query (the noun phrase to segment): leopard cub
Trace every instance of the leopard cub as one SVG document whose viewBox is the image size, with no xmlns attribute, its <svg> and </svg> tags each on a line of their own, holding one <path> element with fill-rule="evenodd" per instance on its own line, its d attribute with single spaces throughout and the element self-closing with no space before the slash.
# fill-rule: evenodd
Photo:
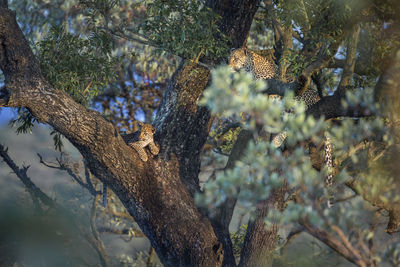
<svg viewBox="0 0 400 267">
<path fill-rule="evenodd" d="M 142 161 L 146 162 L 148 159 L 147 152 L 146 154 L 145 147 L 148 146 L 150 150 L 150 151 L 153 155 L 157 155 L 159 153 L 159 149 L 158 145 L 154 142 L 154 134 L 156 130 L 151 124 L 147 124 L 139 122 L 140 128 L 140 135 L 139 132 L 137 132 L 123 136 L 123 138 L 128 145 L 135 149 Z"/>
</svg>

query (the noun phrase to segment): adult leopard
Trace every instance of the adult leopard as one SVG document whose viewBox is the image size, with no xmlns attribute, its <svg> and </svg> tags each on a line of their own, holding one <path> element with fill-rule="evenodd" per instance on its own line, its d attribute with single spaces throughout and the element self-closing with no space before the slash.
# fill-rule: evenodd
<svg viewBox="0 0 400 267">
<path fill-rule="evenodd" d="M 246 48 L 239 48 L 231 50 L 229 61 L 229 65 L 233 70 L 238 71 L 243 69 L 252 74 L 255 79 L 269 79 L 276 78 L 280 75 L 277 67 L 273 61 L 262 56 Z M 325 139 L 324 150 L 325 154 L 324 159 L 324 164 L 328 167 L 328 172 L 325 183 L 328 188 L 332 187 L 333 183 L 333 170 L 332 147 L 330 139 L 325 132 Z M 310 107 L 320 100 L 318 93 L 309 87 L 301 96 L 295 96 L 295 100 L 304 102 L 307 108 Z M 274 137 L 272 141 L 276 147 L 280 147 L 286 138 L 286 132 L 282 132 Z M 330 197 L 327 203 L 328 207 L 332 207 L 332 197 Z"/>
</svg>

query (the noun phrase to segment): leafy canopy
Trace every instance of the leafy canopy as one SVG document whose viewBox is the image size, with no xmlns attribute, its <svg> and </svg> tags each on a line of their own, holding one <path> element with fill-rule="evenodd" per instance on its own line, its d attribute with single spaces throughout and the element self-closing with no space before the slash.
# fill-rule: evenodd
<svg viewBox="0 0 400 267">
<path fill-rule="evenodd" d="M 203 1 L 197 0 L 194 1 L 190 0 L 176 1 L 155 0 L 146 2 L 147 18 L 139 27 L 147 39 L 164 50 L 172 52 L 184 58 L 191 59 L 197 59 L 203 55 L 211 57 L 217 57 L 222 55 L 226 55 L 228 50 L 226 40 L 219 30 L 217 24 L 220 17 L 212 11 L 209 7 L 205 6 Z"/>
<path fill-rule="evenodd" d="M 65 27 L 61 26 L 54 26 L 50 30 L 46 37 L 37 44 L 41 68 L 45 76 L 55 88 L 65 91 L 73 97 L 77 102 L 88 105 L 90 99 L 99 94 L 108 85 L 115 80 L 115 74 L 114 70 L 117 60 L 111 56 L 112 48 L 112 41 L 106 33 L 93 33 L 87 38 L 83 38 L 66 31 Z"/>
</svg>

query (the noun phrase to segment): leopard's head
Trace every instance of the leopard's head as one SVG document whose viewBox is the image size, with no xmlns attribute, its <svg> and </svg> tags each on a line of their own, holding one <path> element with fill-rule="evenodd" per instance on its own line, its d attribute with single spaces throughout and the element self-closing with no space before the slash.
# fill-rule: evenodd
<svg viewBox="0 0 400 267">
<path fill-rule="evenodd" d="M 142 123 L 140 123 L 141 128 L 140 133 L 140 137 L 141 139 L 145 137 L 152 136 L 153 136 L 156 131 L 156 128 L 150 124 Z"/>
<path fill-rule="evenodd" d="M 231 50 L 229 61 L 229 65 L 233 70 L 237 71 L 243 68 L 245 65 L 248 51 L 244 48 L 237 48 L 239 49 L 235 49 Z"/>
</svg>

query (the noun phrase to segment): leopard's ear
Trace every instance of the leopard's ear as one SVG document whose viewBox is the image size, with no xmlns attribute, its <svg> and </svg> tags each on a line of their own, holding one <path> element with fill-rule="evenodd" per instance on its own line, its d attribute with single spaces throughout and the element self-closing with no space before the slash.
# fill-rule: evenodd
<svg viewBox="0 0 400 267">
<path fill-rule="evenodd" d="M 141 127 L 143 127 L 144 123 L 140 121 L 136 121 L 137 124 Z"/>
</svg>

